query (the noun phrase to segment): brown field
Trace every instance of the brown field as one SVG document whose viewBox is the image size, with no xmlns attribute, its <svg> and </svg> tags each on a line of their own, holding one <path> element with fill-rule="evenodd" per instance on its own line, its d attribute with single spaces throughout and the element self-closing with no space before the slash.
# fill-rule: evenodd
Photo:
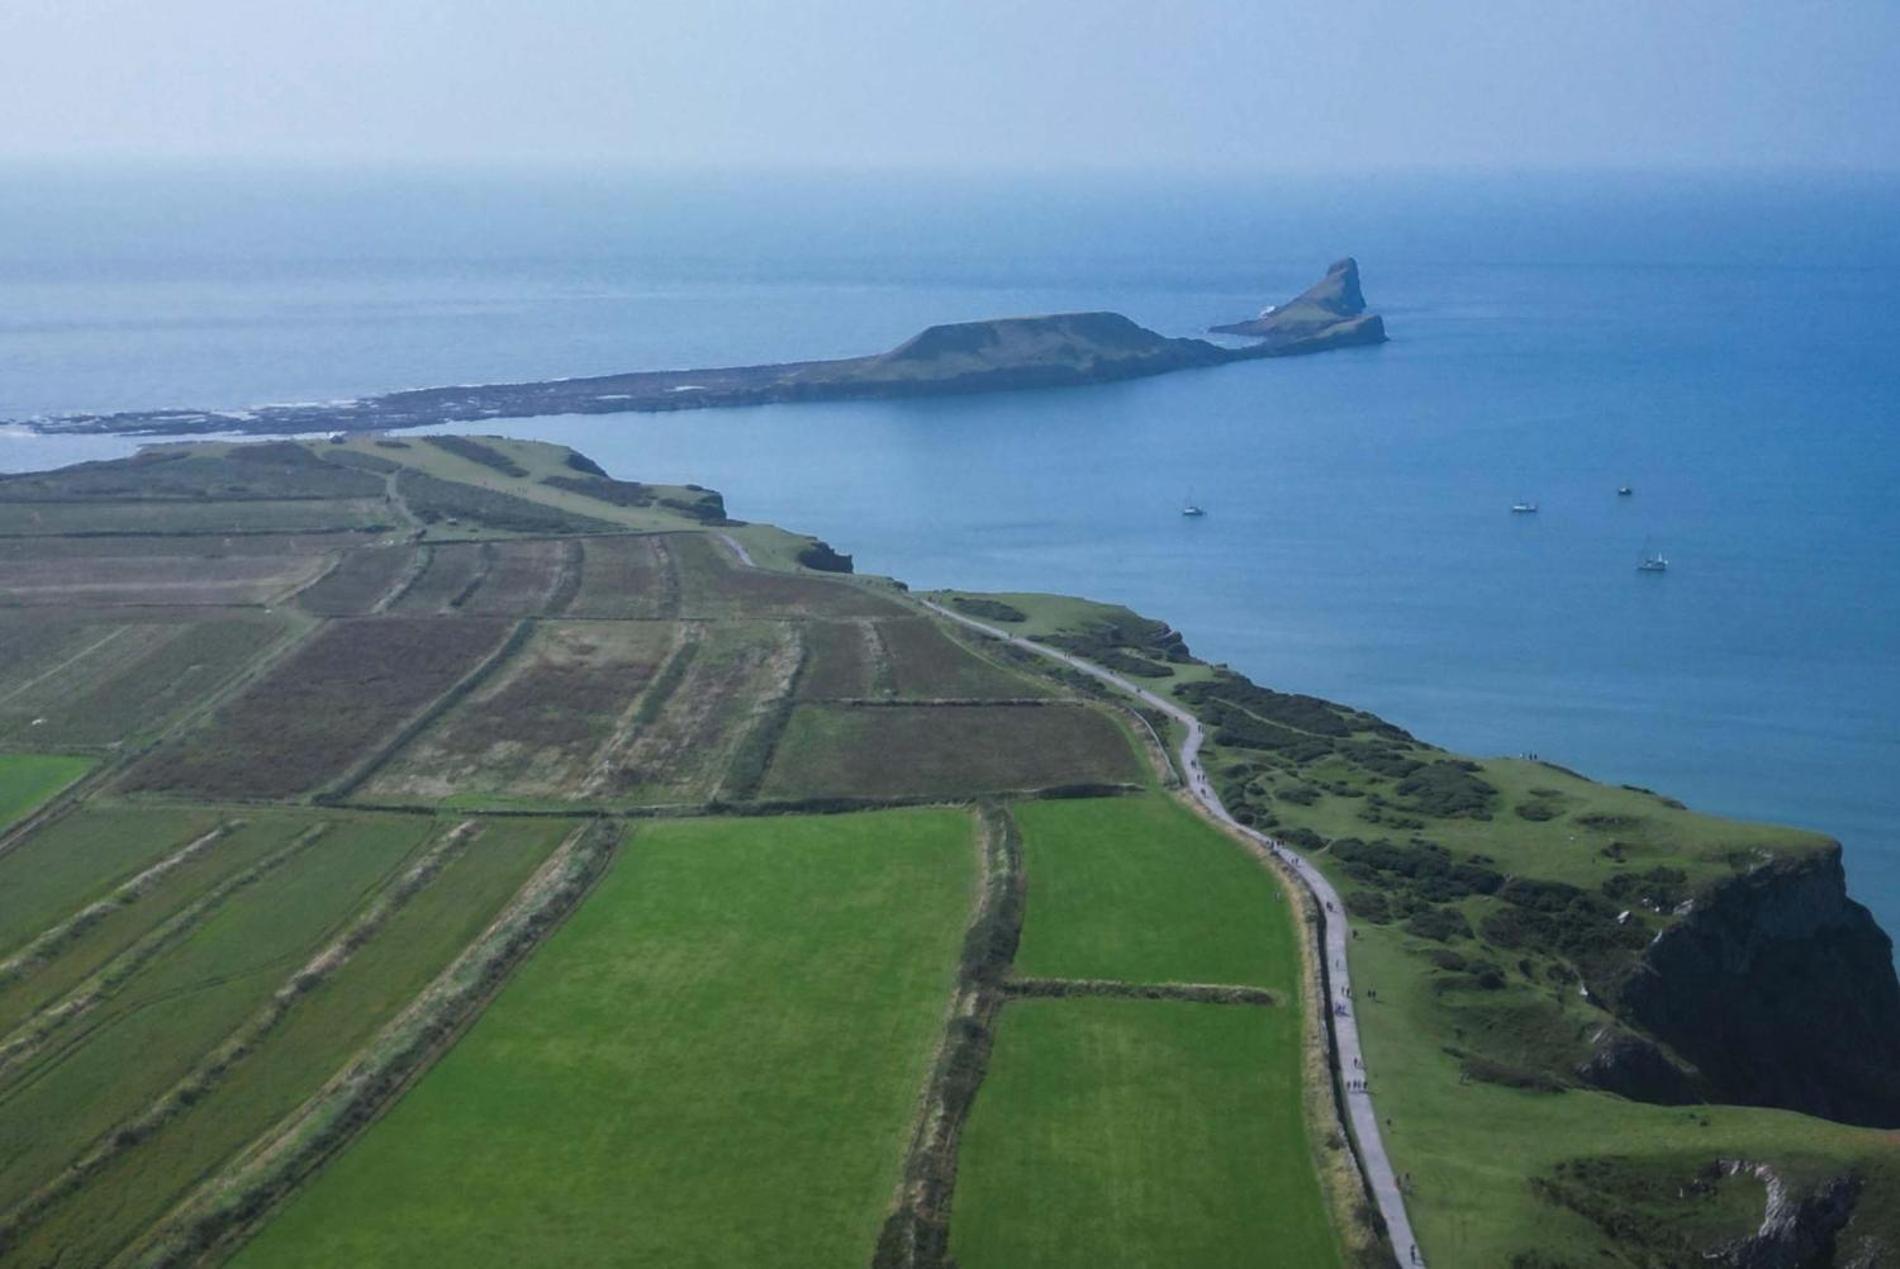
<svg viewBox="0 0 1900 1269">
<path fill-rule="evenodd" d="M 844 797 L 960 797 L 1079 784 L 1137 782 L 1145 776 L 1130 741 L 1119 725 L 1100 711 L 1081 704 L 1053 703 L 1047 705 L 865 706 L 802 705 L 794 712 L 760 792 L 769 800 Z"/>
<path fill-rule="evenodd" d="M 1018 698 L 1048 696 L 1050 690 L 1039 682 L 984 660 L 945 633 L 936 621 L 919 617 L 880 622 L 878 628 L 888 663 L 891 688 L 898 697 L 933 699 Z"/>
<path fill-rule="evenodd" d="M 512 627 L 506 620 L 463 617 L 448 619 L 382 617 L 335 621 L 191 734 L 172 741 L 133 768 L 124 786 L 131 790 L 179 792 L 211 797 L 274 798 L 309 792 L 339 778 L 496 649 Z"/>
<path fill-rule="evenodd" d="M 734 752 L 752 729 L 772 713 L 789 689 L 803 652 L 798 627 L 776 622 L 702 626 L 688 632 L 697 640 L 682 651 L 691 658 L 662 701 L 657 695 L 675 676 L 663 673 L 653 698 L 636 711 L 632 731 L 615 745 L 598 785 L 602 795 L 617 801 L 667 804 L 704 802 L 718 794 Z"/>
<path fill-rule="evenodd" d="M 706 619 L 756 618 L 779 619 L 899 616 L 909 613 L 897 603 L 852 583 L 813 576 L 791 575 L 737 567 L 723 547 L 705 534 L 668 534 L 665 542 L 679 564 L 682 617 Z"/>
<path fill-rule="evenodd" d="M 364 795 L 371 800 L 496 796 L 534 799 L 572 797 L 582 790 L 608 744 L 672 647 L 677 629 L 668 623 L 543 622 L 530 641 L 495 678 L 457 704 L 406 747 L 368 784 Z"/>
<path fill-rule="evenodd" d="M 461 611 L 473 614 L 506 615 L 530 615 L 544 611 L 554 590 L 560 582 L 565 564 L 566 544 L 558 539 L 485 543 L 481 549 L 488 553 L 489 563 L 481 584 L 461 605 Z"/>
<path fill-rule="evenodd" d="M 800 700 L 822 700 L 868 697 L 876 690 L 882 654 L 877 634 L 871 621 L 813 621 L 804 627 L 809 656 L 797 687 Z"/>
<path fill-rule="evenodd" d="M 355 549 L 346 553 L 334 569 L 299 594 L 298 602 L 306 611 L 325 616 L 363 615 L 372 611 L 403 582 L 417 562 L 416 548 L 405 545 L 386 545 Z"/>
<path fill-rule="evenodd" d="M 457 543 L 422 547 L 427 559 L 420 573 L 391 606 L 393 611 L 408 613 L 445 612 L 479 585 L 489 563 L 480 543 Z"/>
<path fill-rule="evenodd" d="M 0 644 L 10 643 L 14 629 L 24 629 L 33 641 L 47 641 L 34 657 L 16 668 L 0 669 L 0 740 L 40 746 L 103 746 L 155 732 L 214 691 L 286 633 L 283 621 L 257 612 L 189 622 L 145 621 L 111 625 L 88 621 L 0 624 Z"/>
<path fill-rule="evenodd" d="M 120 554 L 112 549 L 113 539 L 103 539 L 94 553 L 36 557 L 22 552 L 0 556 L 0 605 L 39 607 L 98 607 L 148 605 L 260 605 L 315 576 L 325 565 L 324 557 L 268 554 L 233 555 L 200 553 L 189 549 L 190 539 L 177 540 L 176 554 Z"/>
<path fill-rule="evenodd" d="M 609 618 L 658 618 L 671 616 L 678 610 L 678 583 L 664 539 L 654 536 L 595 537 L 582 544 L 584 550 L 579 591 L 566 611 L 570 616 Z"/>
</svg>

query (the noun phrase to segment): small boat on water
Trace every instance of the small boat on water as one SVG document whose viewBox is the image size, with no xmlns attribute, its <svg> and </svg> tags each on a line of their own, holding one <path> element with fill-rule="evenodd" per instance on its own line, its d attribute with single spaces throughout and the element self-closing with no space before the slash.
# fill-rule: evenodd
<svg viewBox="0 0 1900 1269">
<path fill-rule="evenodd" d="M 1668 562 L 1666 556 L 1661 552 L 1645 548 L 1636 567 L 1639 572 L 1658 573 L 1666 572 L 1668 568 Z"/>
<path fill-rule="evenodd" d="M 1633 488 L 1626 484 L 1618 487 L 1617 494 L 1620 497 L 1629 497 L 1633 495 Z"/>
<path fill-rule="evenodd" d="M 1205 510 L 1196 503 L 1190 491 L 1184 502 L 1181 514 L 1185 517 L 1201 517 L 1206 514 Z"/>
<path fill-rule="evenodd" d="M 1538 512 L 1538 506 L 1535 502 L 1527 501 L 1519 501 L 1512 504 L 1510 509 L 1513 514 L 1534 514 Z"/>
</svg>

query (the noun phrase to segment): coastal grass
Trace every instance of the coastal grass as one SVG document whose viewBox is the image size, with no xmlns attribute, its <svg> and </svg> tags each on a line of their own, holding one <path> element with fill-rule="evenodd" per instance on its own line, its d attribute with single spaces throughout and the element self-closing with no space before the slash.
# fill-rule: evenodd
<svg viewBox="0 0 1900 1269">
<path fill-rule="evenodd" d="M 104 1263 L 133 1241 L 201 1178 L 292 1111 L 342 1066 L 473 940 L 574 825 L 570 820 L 550 819 L 484 821 L 470 840 L 336 971 L 299 996 L 280 1022 L 185 1111 L 166 1120 L 152 1134 L 123 1150 L 34 1226 L 16 1250 L 19 1258 Z M 438 822 L 437 835 L 453 830 L 453 819 Z"/>
<path fill-rule="evenodd" d="M 32 811 L 92 769 L 96 760 L 83 756 L 48 754 L 0 754 L 0 829 L 6 828 Z"/>
<path fill-rule="evenodd" d="M 974 894 L 974 821 L 963 813 L 928 810 L 766 820 L 666 821 L 638 830 L 592 896 L 526 965 L 465 1038 L 392 1111 L 313 1182 L 236 1259 L 242 1266 L 569 1263 L 843 1265 L 867 1259 L 893 1191 L 914 1111 L 954 978 L 957 948 Z"/>
<path fill-rule="evenodd" d="M 312 840 L 300 835 L 319 822 L 306 814 L 273 815 L 285 840 L 305 842 L 285 859 L 213 906 L 179 938 L 105 989 L 97 1002 L 5 1071 L 0 1089 L 0 1211 L 10 1210 L 54 1178 L 112 1128 L 146 1109 L 280 988 L 410 856 L 432 827 L 427 818 L 403 816 L 324 821 L 330 830 Z"/>
<path fill-rule="evenodd" d="M 1016 1000 L 1004 1007 L 988 1074 L 962 1139 L 950 1249 L 963 1269 L 1103 1269 L 1157 1265 L 1324 1266 L 1340 1262 L 1307 1141 L 1302 1111 L 1300 1011 L 1116 999 Z"/>
<path fill-rule="evenodd" d="M 1022 976 L 1111 979 L 1123 981 L 1240 984 L 1270 988 L 1292 997 L 1299 977 L 1296 919 L 1278 882 L 1240 846 L 1168 795 L 1153 793 L 1136 797 L 1039 801 L 1021 804 L 1012 811 L 1022 832 L 1028 891 L 1025 925 L 1014 968 Z"/>
<path fill-rule="evenodd" d="M 1618 1262 L 1630 1250 L 1598 1223 L 1542 1197 L 1532 1178 L 1549 1177 L 1560 1164 L 1573 1160 L 1620 1159 L 1668 1174 L 1674 1182 L 1657 1197 L 1670 1197 L 1700 1169 L 1723 1158 L 1771 1163 L 1801 1181 L 1891 1164 L 1893 1133 L 1855 1128 L 1787 1111 L 1730 1106 L 1657 1107 L 1586 1089 L 1539 1093 L 1461 1077 L 1459 1060 L 1443 1050 L 1460 1042 L 1451 1018 L 1439 1008 L 1402 931 L 1363 924 L 1352 948 L 1356 1009 L 1387 1148 L 1396 1168 L 1411 1178 L 1407 1203 L 1424 1255 L 1436 1262 L 1459 1264 L 1509 1264 L 1514 1255 L 1561 1247 L 1568 1263 Z M 1697 1203 L 1669 1202 L 1654 1216 L 1696 1228 Z M 1872 1190 L 1860 1201 L 1864 1213 L 1877 1219 L 1882 1200 Z M 1579 1004 L 1571 1007 L 1580 1026 L 1603 1016 Z M 1629 1206 L 1608 1198 L 1603 1206 L 1606 1216 L 1627 1215 Z M 1757 1204 L 1743 1230 L 1759 1223 L 1762 1213 Z"/>
<path fill-rule="evenodd" d="M 681 616 L 704 619 L 800 620 L 810 618 L 896 617 L 910 615 L 908 609 L 867 585 L 807 572 L 794 575 L 738 565 L 725 546 L 703 533 L 667 535 L 666 545 L 679 567 Z"/>
<path fill-rule="evenodd" d="M 394 447 L 383 438 L 370 435 L 349 435 L 339 444 L 318 441 L 311 446 L 320 455 L 357 454 L 411 468 L 437 478 L 539 503 L 579 518 L 601 521 L 631 530 L 649 532 L 699 527 L 697 521 L 666 506 L 661 499 L 689 502 L 698 496 L 697 491 L 675 486 L 649 486 L 656 498 L 649 506 L 619 506 L 543 483 L 547 476 L 577 477 L 581 472 L 566 462 L 572 451 L 562 446 L 495 436 L 470 438 L 474 444 L 499 456 L 519 471 L 519 475 L 492 461 L 481 461 L 430 442 L 425 435 L 411 434 Z"/>
<path fill-rule="evenodd" d="M 961 797 L 1072 786 L 1146 782 L 1149 776 L 1122 724 L 1104 712 L 1079 703 L 1053 702 L 1046 705 L 800 705 L 794 712 L 763 785 L 762 797 L 789 800 L 832 797 Z"/>
</svg>

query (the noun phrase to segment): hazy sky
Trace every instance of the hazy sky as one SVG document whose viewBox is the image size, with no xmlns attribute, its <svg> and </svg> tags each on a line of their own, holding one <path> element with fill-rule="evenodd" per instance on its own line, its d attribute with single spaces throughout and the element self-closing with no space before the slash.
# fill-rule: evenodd
<svg viewBox="0 0 1900 1269">
<path fill-rule="evenodd" d="M 622 164 L 1055 167 L 1572 166 L 1900 166 L 1900 0 L 1296 0 L 4 0 L 0 0 L 0 156 L 588 161 Z"/>
</svg>

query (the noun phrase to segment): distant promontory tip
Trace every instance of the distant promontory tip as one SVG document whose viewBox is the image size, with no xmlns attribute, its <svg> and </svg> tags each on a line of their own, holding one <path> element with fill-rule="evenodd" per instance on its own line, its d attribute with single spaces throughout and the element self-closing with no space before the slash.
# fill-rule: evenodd
<svg viewBox="0 0 1900 1269">
<path fill-rule="evenodd" d="M 1385 342 L 1386 336 L 1381 316 L 1367 312 L 1357 261 L 1349 256 L 1334 262 L 1320 280 L 1299 295 L 1279 305 L 1270 306 L 1254 318 L 1213 327 L 1212 332 L 1262 339 L 1271 345 L 1299 345 L 1303 350 Z"/>
</svg>

